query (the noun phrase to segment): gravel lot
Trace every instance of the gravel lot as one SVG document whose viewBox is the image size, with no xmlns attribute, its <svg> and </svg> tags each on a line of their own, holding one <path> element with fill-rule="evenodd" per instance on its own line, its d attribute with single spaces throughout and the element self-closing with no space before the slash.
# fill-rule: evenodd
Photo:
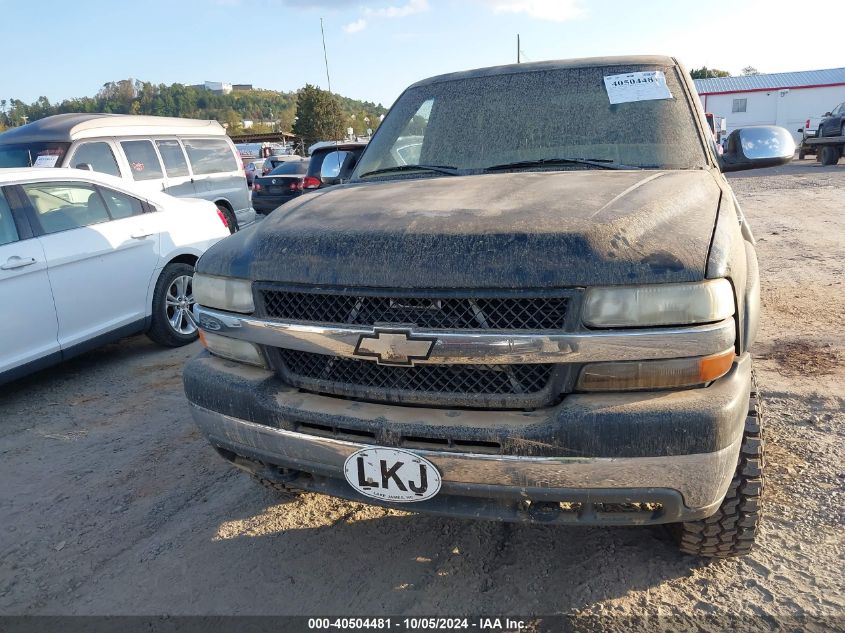
<svg viewBox="0 0 845 633">
<path fill-rule="evenodd" d="M 181 367 L 199 346 L 163 351 L 143 337 L 130 338 L 3 388 L 0 396 L 0 613 L 6 614 L 522 614 L 574 614 L 636 617 L 604 620 L 606 626 L 620 630 L 648 616 L 670 616 L 674 629 L 692 625 L 705 615 L 724 614 L 748 625 L 827 618 L 826 628 L 845 628 L 843 577 L 845 506 L 845 275 L 844 164 L 826 168 L 808 159 L 785 167 L 737 175 L 731 179 L 759 242 L 765 320 L 755 352 L 768 425 L 767 512 L 758 549 L 744 559 L 707 563 L 679 555 L 662 528 L 601 529 L 533 527 L 416 516 L 310 494 L 288 500 L 275 497 L 223 462 L 194 429 L 182 391 Z"/>
</svg>

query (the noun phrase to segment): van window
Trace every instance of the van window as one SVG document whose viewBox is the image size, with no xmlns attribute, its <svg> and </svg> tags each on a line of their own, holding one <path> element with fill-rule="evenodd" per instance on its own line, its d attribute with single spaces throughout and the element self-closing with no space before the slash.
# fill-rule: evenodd
<svg viewBox="0 0 845 633">
<path fill-rule="evenodd" d="M 11 214 L 11 210 L 5 199 L 4 194 L 0 190 L 0 245 L 7 244 L 18 241 L 18 233 L 13 219 Z"/>
<path fill-rule="evenodd" d="M 82 183 L 47 182 L 43 183 L 26 184 L 22 186 L 36 213 L 37 220 L 46 234 L 50 234 L 109 221 L 110 217 L 102 198 L 93 185 Z"/>
<path fill-rule="evenodd" d="M 81 164 L 88 164 L 92 166 L 93 171 L 104 173 L 116 176 L 120 176 L 118 165 L 110 146 L 104 142 L 90 142 L 78 146 L 74 153 L 72 160 L 72 167 L 76 167 Z"/>
<path fill-rule="evenodd" d="M 157 140 L 156 144 L 164 164 L 168 177 L 180 177 L 189 175 L 188 165 L 181 147 L 177 140 Z"/>
<path fill-rule="evenodd" d="M 130 165 L 133 177 L 136 181 L 158 179 L 163 178 L 163 172 L 154 148 L 151 141 L 147 140 L 137 140 L 133 141 L 122 141 L 121 145 Z"/>
<path fill-rule="evenodd" d="M 183 141 L 195 175 L 199 175 L 238 171 L 238 165 L 228 143 L 224 140 L 212 139 L 185 139 Z"/>
<path fill-rule="evenodd" d="M 27 143 L 0 144 L 0 168 L 29 167 L 33 166 L 46 167 L 56 167 L 62 165 L 62 160 L 70 144 L 69 142 L 34 142 Z"/>
</svg>

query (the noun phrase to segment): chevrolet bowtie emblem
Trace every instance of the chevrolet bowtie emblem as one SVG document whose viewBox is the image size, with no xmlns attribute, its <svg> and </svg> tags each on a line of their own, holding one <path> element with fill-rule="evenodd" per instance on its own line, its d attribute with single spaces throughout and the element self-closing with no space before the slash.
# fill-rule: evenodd
<svg viewBox="0 0 845 633">
<path fill-rule="evenodd" d="M 373 334 L 361 335 L 356 346 L 354 353 L 357 356 L 376 360 L 379 365 L 402 366 L 408 367 L 413 366 L 414 362 L 428 359 L 432 349 L 438 339 L 417 336 L 413 336 L 409 330 L 399 329 L 382 329 L 376 328 Z"/>
</svg>

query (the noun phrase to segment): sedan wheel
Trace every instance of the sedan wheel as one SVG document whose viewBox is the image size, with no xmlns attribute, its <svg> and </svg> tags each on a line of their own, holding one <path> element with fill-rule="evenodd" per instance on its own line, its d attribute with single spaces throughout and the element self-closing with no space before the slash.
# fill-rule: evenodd
<svg viewBox="0 0 845 633">
<path fill-rule="evenodd" d="M 168 321 L 175 332 L 182 334 L 194 334 L 197 329 L 192 313 L 192 309 L 195 302 L 192 293 L 192 276 L 180 275 L 174 279 L 167 291 L 166 298 L 166 312 Z"/>
<path fill-rule="evenodd" d="M 195 302 L 192 292 L 193 266 L 185 263 L 171 263 L 164 268 L 156 284 L 153 298 L 151 322 L 147 335 L 157 343 L 171 347 L 178 347 L 192 342 L 198 338 L 197 325 L 193 318 L 192 309 Z"/>
</svg>

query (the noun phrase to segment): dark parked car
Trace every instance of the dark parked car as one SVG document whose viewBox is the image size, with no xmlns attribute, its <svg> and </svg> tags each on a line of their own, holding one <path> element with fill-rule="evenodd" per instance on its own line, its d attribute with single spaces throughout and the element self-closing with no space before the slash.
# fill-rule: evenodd
<svg viewBox="0 0 845 633">
<path fill-rule="evenodd" d="M 199 260 L 194 281 L 195 314 L 208 351 L 190 361 L 182 374 L 194 421 L 223 458 L 278 490 L 308 490 L 392 508 L 479 519 L 547 524 L 616 525 L 672 524 L 682 552 L 703 556 L 733 556 L 748 553 L 757 535 L 763 482 L 763 422 L 750 351 L 757 334 L 761 304 L 757 258 L 752 233 L 723 172 L 786 164 L 796 151 L 792 136 L 781 127 L 759 126 L 733 130 L 720 156 L 689 74 L 673 57 L 642 56 L 540 62 L 460 72 L 419 81 L 398 97 L 346 183 L 297 199 L 249 231 L 220 241 Z M 350 157 L 328 154 L 319 168 L 325 180 L 339 178 Z M 361 549 L 378 550 L 376 534 Z"/>
<path fill-rule="evenodd" d="M 817 138 L 828 137 L 832 137 L 845 136 L 845 103 L 841 103 L 830 112 L 826 113 L 821 120 L 819 124 Z"/>
<path fill-rule="evenodd" d="M 303 190 L 303 185 L 308 169 L 309 161 L 304 159 L 299 161 L 286 161 L 281 163 L 266 176 L 256 177 L 253 182 L 252 199 L 253 208 L 260 214 L 267 214 L 279 206 L 300 195 Z"/>
</svg>

